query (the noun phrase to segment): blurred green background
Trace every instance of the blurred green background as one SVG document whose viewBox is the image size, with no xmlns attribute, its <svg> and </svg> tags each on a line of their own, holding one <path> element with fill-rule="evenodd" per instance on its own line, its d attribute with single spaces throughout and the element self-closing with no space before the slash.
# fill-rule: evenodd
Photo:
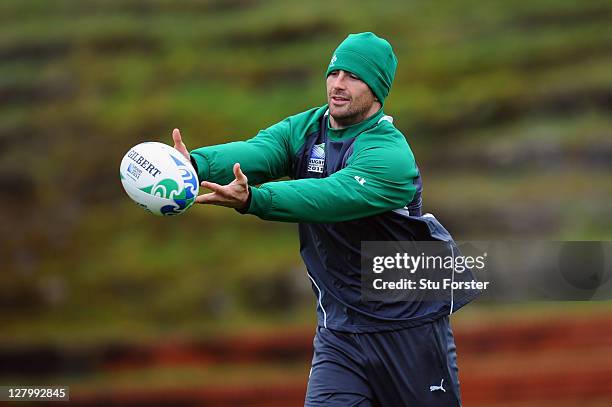
<svg viewBox="0 0 612 407">
<path fill-rule="evenodd" d="M 391 41 L 400 63 L 385 109 L 408 138 L 424 178 L 424 209 L 435 214 L 458 240 L 533 238 L 567 240 L 612 240 L 612 3 L 608 1 L 554 0 L 490 1 L 270 1 L 256 0 L 160 1 L 109 0 L 71 1 L 3 0 L 0 4 L 0 232 L 0 342 L 6 346 L 42 343 L 60 345 L 207 337 L 253 330 L 280 330 L 292 327 L 314 327 L 314 300 L 301 262 L 295 225 L 267 222 L 222 208 L 195 207 L 181 217 L 157 219 L 130 202 L 119 183 L 118 168 L 122 156 L 133 145 L 143 141 L 171 142 L 171 129 L 180 128 L 188 148 L 249 138 L 282 118 L 325 103 L 324 71 L 335 47 L 350 32 L 373 31 Z M 473 306 L 462 311 L 464 319 L 500 318 L 493 307 Z M 534 312 L 565 309 L 574 305 L 534 306 Z M 581 305 L 585 314 L 608 305 Z"/>
</svg>

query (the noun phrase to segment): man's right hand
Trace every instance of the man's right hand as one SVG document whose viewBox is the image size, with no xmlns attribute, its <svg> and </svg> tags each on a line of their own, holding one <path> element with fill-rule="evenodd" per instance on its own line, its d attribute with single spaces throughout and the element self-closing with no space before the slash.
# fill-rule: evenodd
<svg viewBox="0 0 612 407">
<path fill-rule="evenodd" d="M 190 161 L 190 155 L 185 145 L 182 140 L 180 132 L 178 128 L 175 128 L 172 133 L 172 138 L 174 142 L 174 148 L 184 156 L 187 160 L 188 161 Z"/>
</svg>

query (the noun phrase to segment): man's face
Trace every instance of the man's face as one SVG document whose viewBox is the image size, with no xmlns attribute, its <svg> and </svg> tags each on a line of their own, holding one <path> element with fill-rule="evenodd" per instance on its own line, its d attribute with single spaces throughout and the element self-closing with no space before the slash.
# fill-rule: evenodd
<svg viewBox="0 0 612 407">
<path fill-rule="evenodd" d="M 342 70 L 331 71 L 326 82 L 328 103 L 331 117 L 341 126 L 345 127 L 359 122 L 365 119 L 377 111 L 380 106 L 368 85 L 352 73 Z"/>
</svg>

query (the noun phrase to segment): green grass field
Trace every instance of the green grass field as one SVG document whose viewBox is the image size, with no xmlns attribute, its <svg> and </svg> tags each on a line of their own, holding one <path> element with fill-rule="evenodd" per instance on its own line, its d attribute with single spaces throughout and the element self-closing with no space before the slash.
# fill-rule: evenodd
<svg viewBox="0 0 612 407">
<path fill-rule="evenodd" d="M 5 0 L 0 6 L 0 173 L 2 223 L 0 317 L 4 322 L 0 341 L 64 341 L 129 336 L 153 337 L 173 332 L 203 335 L 247 325 L 266 326 L 313 324 L 314 302 L 303 274 L 295 225 L 268 223 L 219 208 L 193 208 L 187 215 L 170 219 L 153 218 L 132 204 L 119 186 L 118 164 L 129 147 L 144 140 L 170 142 L 171 129 L 179 127 L 189 148 L 243 139 L 287 116 L 325 103 L 323 73 L 333 49 L 349 32 L 372 30 L 391 41 L 400 60 L 396 80 L 385 109 L 408 139 L 423 173 L 425 209 L 438 215 L 458 240 L 522 238 L 584 240 L 612 238 L 610 110 L 612 106 L 612 5 L 609 1 L 545 0 L 512 2 L 475 0 L 458 2 L 386 1 L 384 7 L 368 1 L 310 2 L 241 0 L 177 1 L 41 1 Z"/>
</svg>

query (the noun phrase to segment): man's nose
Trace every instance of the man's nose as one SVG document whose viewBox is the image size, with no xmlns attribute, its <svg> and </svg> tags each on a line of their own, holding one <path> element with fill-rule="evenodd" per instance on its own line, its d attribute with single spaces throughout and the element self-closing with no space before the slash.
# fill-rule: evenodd
<svg viewBox="0 0 612 407">
<path fill-rule="evenodd" d="M 346 86 L 345 76 L 344 72 L 339 72 L 337 76 L 333 78 L 332 86 L 333 88 L 337 88 L 344 89 Z"/>
</svg>

